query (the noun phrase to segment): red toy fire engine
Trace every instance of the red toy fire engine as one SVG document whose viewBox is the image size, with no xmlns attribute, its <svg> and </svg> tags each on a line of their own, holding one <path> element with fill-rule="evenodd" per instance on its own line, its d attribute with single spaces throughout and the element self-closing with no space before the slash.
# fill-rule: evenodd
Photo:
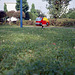
<svg viewBox="0 0 75 75">
<path fill-rule="evenodd" d="M 45 17 L 37 17 L 36 20 L 36 25 L 39 26 L 49 26 L 49 20 Z"/>
</svg>

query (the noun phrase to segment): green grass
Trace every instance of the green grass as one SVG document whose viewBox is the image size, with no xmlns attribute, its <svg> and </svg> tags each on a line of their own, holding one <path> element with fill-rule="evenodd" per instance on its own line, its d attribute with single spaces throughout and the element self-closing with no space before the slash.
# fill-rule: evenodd
<svg viewBox="0 0 75 75">
<path fill-rule="evenodd" d="M 42 75 L 74 75 L 75 73 L 75 47 L 75 29 L 57 28 L 45 28 L 42 30 L 41 28 L 31 27 L 25 27 L 21 28 L 16 26 L 11 26 L 5 25 L 7 26 L 0 26 L 0 75 L 35 75 L 33 74 Z"/>
</svg>

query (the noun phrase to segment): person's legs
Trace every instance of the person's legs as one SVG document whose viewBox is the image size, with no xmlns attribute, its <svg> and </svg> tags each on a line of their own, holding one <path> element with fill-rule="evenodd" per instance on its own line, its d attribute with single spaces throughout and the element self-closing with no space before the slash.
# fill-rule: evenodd
<svg viewBox="0 0 75 75">
<path fill-rule="evenodd" d="M 42 24 L 42 28 L 43 30 L 43 26 Z"/>
</svg>

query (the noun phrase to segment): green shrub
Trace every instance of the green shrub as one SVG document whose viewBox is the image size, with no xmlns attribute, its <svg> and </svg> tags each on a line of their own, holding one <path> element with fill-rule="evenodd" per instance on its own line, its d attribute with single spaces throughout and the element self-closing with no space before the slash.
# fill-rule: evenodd
<svg viewBox="0 0 75 75">
<path fill-rule="evenodd" d="M 67 15 L 67 17 L 71 19 L 75 19 L 75 11 L 72 12 Z"/>
<path fill-rule="evenodd" d="M 26 15 L 25 20 L 30 20 L 28 19 L 35 20 L 37 16 L 34 14 L 30 12 L 28 12 L 24 15 Z"/>
<path fill-rule="evenodd" d="M 0 25 L 1 25 L 5 24 L 5 20 L 6 14 L 4 11 L 0 11 Z"/>
<path fill-rule="evenodd" d="M 55 26 L 67 26 L 67 27 L 71 26 L 75 26 L 75 19 L 50 19 L 49 22 L 50 20 L 50 25 Z"/>
<path fill-rule="evenodd" d="M 23 20 L 23 26 L 28 25 L 35 25 L 35 21 L 29 20 Z M 20 20 L 16 22 L 15 22 L 12 23 L 13 26 L 15 24 L 20 26 Z"/>
<path fill-rule="evenodd" d="M 4 22 L 0 22 L 0 25 L 9 25 L 9 23 L 5 21 Z"/>
<path fill-rule="evenodd" d="M 75 26 L 75 21 L 71 20 L 73 21 L 65 21 L 63 24 L 63 26 L 70 27 L 71 26 Z"/>
<path fill-rule="evenodd" d="M 35 25 L 35 22 L 34 21 L 26 20 L 27 21 L 23 21 L 23 25 Z"/>
<path fill-rule="evenodd" d="M 4 17 L 6 17 L 6 13 L 4 11 L 0 11 L 0 19 Z"/>
</svg>

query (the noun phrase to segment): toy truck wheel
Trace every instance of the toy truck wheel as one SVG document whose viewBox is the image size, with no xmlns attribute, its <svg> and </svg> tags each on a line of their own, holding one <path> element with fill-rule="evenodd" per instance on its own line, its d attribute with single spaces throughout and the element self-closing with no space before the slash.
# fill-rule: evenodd
<svg viewBox="0 0 75 75">
<path fill-rule="evenodd" d="M 42 23 L 39 24 L 42 26 Z"/>
</svg>

